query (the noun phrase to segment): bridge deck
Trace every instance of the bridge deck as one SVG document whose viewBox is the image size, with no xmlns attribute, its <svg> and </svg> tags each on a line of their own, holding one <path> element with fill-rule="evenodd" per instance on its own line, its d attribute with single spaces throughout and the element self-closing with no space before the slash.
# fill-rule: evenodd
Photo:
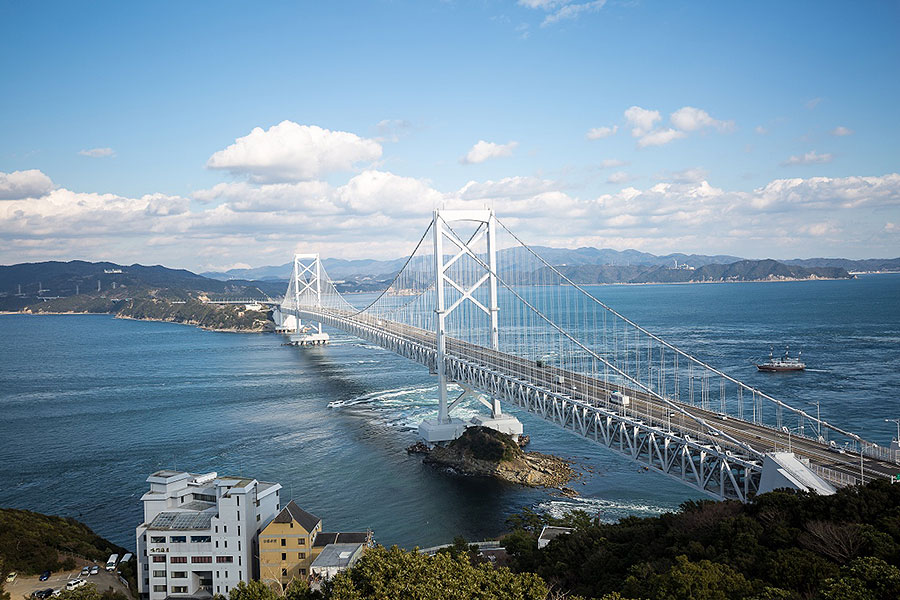
<svg viewBox="0 0 900 600">
<path fill-rule="evenodd" d="M 832 471 L 832 482 L 835 476 L 849 484 L 860 480 L 860 454 L 855 452 L 838 453 L 819 441 L 781 431 L 772 427 L 718 414 L 692 405 L 666 398 L 676 409 L 648 392 L 609 383 L 590 376 L 551 366 L 538 366 L 535 361 L 454 339 L 447 339 L 446 356 L 482 365 L 498 373 L 568 397 L 574 402 L 613 411 L 622 411 L 608 401 L 610 391 L 623 390 L 631 399 L 631 404 L 622 414 L 651 426 L 688 436 L 693 440 L 748 457 L 746 449 L 711 431 L 718 430 L 760 453 L 788 450 L 818 466 Z M 387 320 L 377 320 L 371 317 L 337 309 L 303 308 L 306 318 L 328 317 L 335 321 L 343 321 L 370 328 L 377 328 L 389 334 L 435 352 L 435 334 L 430 331 Z M 864 481 L 893 476 L 900 472 L 900 465 L 863 456 Z M 704 431 L 702 425 L 689 417 L 699 417 L 713 429 Z"/>
</svg>

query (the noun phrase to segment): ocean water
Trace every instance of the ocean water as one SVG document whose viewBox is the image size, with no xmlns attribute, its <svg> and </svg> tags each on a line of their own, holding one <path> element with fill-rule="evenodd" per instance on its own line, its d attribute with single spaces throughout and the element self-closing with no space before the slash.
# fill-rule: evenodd
<svg viewBox="0 0 900 600">
<path fill-rule="evenodd" d="M 593 443 L 512 408 L 531 437 L 531 449 L 572 459 L 583 475 L 573 486 L 582 496 L 572 501 L 550 491 L 450 475 L 422 465 L 419 457 L 405 454 L 420 419 L 436 412 L 436 379 L 420 366 L 338 331 L 331 331 L 332 345 L 308 348 L 284 347 L 282 336 L 215 333 L 176 324 L 120 320 L 104 315 L 47 316 L 0 315 L 0 505 L 76 517 L 116 543 L 132 548 L 148 474 L 162 467 L 243 475 L 282 483 L 285 495 L 324 519 L 327 530 L 373 530 L 379 543 L 424 547 L 449 541 L 457 534 L 472 540 L 498 535 L 507 516 L 524 506 L 556 512 L 583 507 L 611 522 L 626 515 L 654 515 L 674 508 L 698 494 L 666 476 L 646 471 Z M 886 445 L 897 427 L 883 420 L 900 416 L 900 275 L 872 275 L 844 281 L 688 285 L 596 286 L 591 291 L 622 314 L 727 372 L 798 407 L 819 400 L 824 419 Z M 786 345 L 802 351 L 809 370 L 792 374 L 759 374 L 750 362 Z M 340 409 L 326 407 L 333 399 L 345 402 Z"/>
</svg>

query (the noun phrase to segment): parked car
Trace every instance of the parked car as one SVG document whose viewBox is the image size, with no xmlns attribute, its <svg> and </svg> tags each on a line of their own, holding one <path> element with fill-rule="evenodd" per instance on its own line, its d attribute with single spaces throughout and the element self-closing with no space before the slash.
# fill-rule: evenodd
<svg viewBox="0 0 900 600">
<path fill-rule="evenodd" d="M 51 575 L 51 573 L 49 570 L 42 572 L 39 577 L 40 582 L 41 581 L 45 581 L 49 579 Z"/>
<path fill-rule="evenodd" d="M 78 578 L 73 580 L 68 581 L 66 585 L 66 590 L 70 591 L 84 586 L 87 582 L 83 579 Z"/>
<path fill-rule="evenodd" d="M 84 566 L 80 572 L 80 576 L 83 577 L 88 576 L 90 572 L 90 566 Z"/>
<path fill-rule="evenodd" d="M 61 594 L 62 588 L 58 589 L 57 589 L 52 592 L 52 597 L 57 597 Z"/>
<path fill-rule="evenodd" d="M 10 583 L 14 582 L 17 577 L 17 572 L 13 571 L 8 574 L 5 579 L 6 583 Z"/>
<path fill-rule="evenodd" d="M 37 600 L 43 600 L 50 597 L 54 591 L 51 587 L 47 589 L 32 591 L 31 597 Z"/>
<path fill-rule="evenodd" d="M 97 575 L 99 572 L 99 566 L 97 565 L 93 565 L 90 570 L 90 575 Z"/>
</svg>

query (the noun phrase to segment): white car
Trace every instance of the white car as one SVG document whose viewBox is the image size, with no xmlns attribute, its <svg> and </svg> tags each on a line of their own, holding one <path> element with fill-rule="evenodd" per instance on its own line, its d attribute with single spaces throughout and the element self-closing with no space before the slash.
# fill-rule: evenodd
<svg viewBox="0 0 900 600">
<path fill-rule="evenodd" d="M 81 577 L 85 577 L 89 575 L 90 573 L 90 567 L 88 566 L 84 566 L 81 571 L 80 574 Z"/>
<path fill-rule="evenodd" d="M 99 572 L 99 566 L 97 565 L 93 565 L 90 570 L 90 575 L 97 575 Z"/>
<path fill-rule="evenodd" d="M 67 582 L 66 586 L 66 590 L 71 591 L 86 585 L 87 582 L 83 579 L 77 578 L 79 579 L 74 579 Z"/>
</svg>

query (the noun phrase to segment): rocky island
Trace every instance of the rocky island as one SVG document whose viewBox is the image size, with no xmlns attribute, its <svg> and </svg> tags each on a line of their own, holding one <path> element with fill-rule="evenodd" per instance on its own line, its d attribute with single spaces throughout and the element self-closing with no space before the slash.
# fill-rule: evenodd
<svg viewBox="0 0 900 600">
<path fill-rule="evenodd" d="M 534 487 L 556 488 L 565 494 L 575 496 L 576 492 L 565 485 L 575 477 L 575 472 L 567 461 L 557 457 L 536 452 L 524 452 L 510 436 L 481 426 L 468 428 L 461 437 L 444 446 L 434 446 L 425 455 L 423 463 L 450 470 L 461 475 L 471 476 L 492 477 L 513 483 Z"/>
</svg>

